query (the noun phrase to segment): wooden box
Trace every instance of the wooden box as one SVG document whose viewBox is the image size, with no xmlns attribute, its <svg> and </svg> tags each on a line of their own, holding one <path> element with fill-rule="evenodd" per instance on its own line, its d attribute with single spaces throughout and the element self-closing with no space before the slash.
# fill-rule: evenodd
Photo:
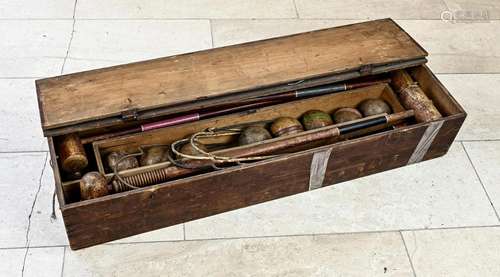
<svg viewBox="0 0 500 277">
<path fill-rule="evenodd" d="M 48 140 L 57 194 L 71 248 L 78 249 L 291 195 L 444 155 L 453 141 L 466 116 L 465 112 L 425 64 L 427 53 L 390 18 L 220 48 L 38 80 L 36 84 L 43 131 Z M 406 124 L 364 132 L 281 154 L 271 159 L 238 164 L 211 171 L 89 200 L 80 200 L 79 177 L 68 176 L 61 169 L 61 155 L 59 146 L 66 134 L 76 134 L 81 138 L 126 130 L 147 123 L 215 105 L 360 78 L 383 77 L 399 69 L 406 69 L 443 116 L 439 119 L 426 122 L 407 121 Z M 378 84 L 372 86 L 263 107 L 183 124 L 96 141 L 83 146 L 90 162 L 85 171 L 100 171 L 109 177 L 114 175 L 102 165 L 103 157 L 113 150 L 132 151 L 142 144 L 168 143 L 208 127 L 275 118 L 284 115 L 298 117 L 307 110 L 318 109 L 331 112 L 340 107 L 355 107 L 365 98 L 381 98 L 390 104 L 394 112 L 405 110 L 390 84 Z"/>
</svg>

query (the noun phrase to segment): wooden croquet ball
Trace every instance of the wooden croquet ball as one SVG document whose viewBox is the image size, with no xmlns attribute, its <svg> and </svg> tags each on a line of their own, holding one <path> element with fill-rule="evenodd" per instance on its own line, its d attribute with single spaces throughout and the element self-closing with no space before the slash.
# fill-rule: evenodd
<svg viewBox="0 0 500 277">
<path fill-rule="evenodd" d="M 146 166 L 159 163 L 164 162 L 168 160 L 168 150 L 167 146 L 153 146 L 149 148 L 148 148 L 142 156 L 141 155 L 140 161 L 140 165 L 142 166 Z"/>
<path fill-rule="evenodd" d="M 109 194 L 107 183 L 105 176 L 98 172 L 88 172 L 81 178 L 80 183 L 80 194 L 82 200 L 86 200 L 101 197 Z"/>
<path fill-rule="evenodd" d="M 261 126 L 251 126 L 244 128 L 238 139 L 239 145 L 245 145 L 254 143 L 266 140 L 272 138 L 272 137 L 268 130 L 265 128 Z"/>
<path fill-rule="evenodd" d="M 291 117 L 280 117 L 280 118 L 275 119 L 270 128 L 272 135 L 276 137 L 293 134 L 303 131 L 303 127 L 300 122 L 296 119 Z"/>
<path fill-rule="evenodd" d="M 124 159 L 118 164 L 117 169 L 118 172 L 121 171 L 138 167 L 139 165 L 138 161 L 136 157 L 131 156 Z M 107 157 L 107 161 L 108 167 L 112 170 L 113 170 L 118 161 L 128 153 L 122 152 L 111 152 Z"/>
<path fill-rule="evenodd" d="M 365 117 L 368 116 L 380 114 L 385 113 L 389 114 L 391 113 L 391 109 L 389 105 L 383 100 L 379 99 L 367 99 L 360 103 L 359 108 L 359 109 Z"/>
<path fill-rule="evenodd" d="M 329 114 L 325 112 L 318 110 L 309 110 L 302 115 L 302 122 L 305 130 L 310 130 L 319 128 L 327 126 L 333 124 L 333 122 Z"/>
<path fill-rule="evenodd" d="M 360 119 L 362 118 L 362 114 L 356 109 L 355 108 L 351 108 L 345 107 L 347 108 L 341 108 L 336 111 L 333 115 L 333 118 L 336 123 L 341 123 L 355 120 Z"/>
</svg>

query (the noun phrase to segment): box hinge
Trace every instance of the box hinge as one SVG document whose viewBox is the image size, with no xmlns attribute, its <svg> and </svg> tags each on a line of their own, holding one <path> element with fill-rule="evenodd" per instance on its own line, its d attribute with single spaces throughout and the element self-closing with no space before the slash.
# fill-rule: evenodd
<svg viewBox="0 0 500 277">
<path fill-rule="evenodd" d="M 360 74 L 360 76 L 364 76 L 371 75 L 373 70 L 373 65 L 369 64 L 365 65 L 362 65 L 359 70 Z"/>
<path fill-rule="evenodd" d="M 126 110 L 121 112 L 121 117 L 123 121 L 128 121 L 137 120 L 138 114 L 138 109 L 135 108 L 133 109 Z"/>
</svg>

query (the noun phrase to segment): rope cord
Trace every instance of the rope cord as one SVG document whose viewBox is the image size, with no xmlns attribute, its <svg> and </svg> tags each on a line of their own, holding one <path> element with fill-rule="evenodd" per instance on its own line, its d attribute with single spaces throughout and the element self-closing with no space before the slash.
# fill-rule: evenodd
<svg viewBox="0 0 500 277">
<path fill-rule="evenodd" d="M 236 157 L 222 156 L 218 155 L 205 151 L 198 146 L 198 142 L 200 138 L 209 138 L 213 137 L 233 135 L 237 135 L 241 134 L 242 130 L 241 128 L 221 128 L 217 129 L 213 128 L 211 129 L 209 128 L 204 131 L 198 132 L 192 135 L 190 138 L 178 140 L 171 144 L 171 149 L 174 154 L 185 159 L 198 160 L 211 160 L 214 164 L 221 163 L 236 163 L 250 161 L 255 161 L 267 159 L 272 158 L 277 156 L 275 155 L 260 156 L 242 157 L 238 158 Z M 185 154 L 177 150 L 177 145 L 181 144 L 190 143 L 192 147 L 199 155 L 193 155 Z"/>
</svg>

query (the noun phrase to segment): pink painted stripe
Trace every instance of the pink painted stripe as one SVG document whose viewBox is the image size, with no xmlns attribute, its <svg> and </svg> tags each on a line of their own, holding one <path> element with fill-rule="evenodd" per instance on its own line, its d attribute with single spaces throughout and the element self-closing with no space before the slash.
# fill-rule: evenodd
<svg viewBox="0 0 500 277">
<path fill-rule="evenodd" d="M 199 113 L 193 113 L 195 114 L 190 114 L 176 117 L 174 118 L 166 119 L 161 121 L 149 123 L 141 125 L 141 127 L 142 131 L 146 131 L 161 128 L 180 124 L 188 122 L 191 122 L 199 120 Z"/>
</svg>

